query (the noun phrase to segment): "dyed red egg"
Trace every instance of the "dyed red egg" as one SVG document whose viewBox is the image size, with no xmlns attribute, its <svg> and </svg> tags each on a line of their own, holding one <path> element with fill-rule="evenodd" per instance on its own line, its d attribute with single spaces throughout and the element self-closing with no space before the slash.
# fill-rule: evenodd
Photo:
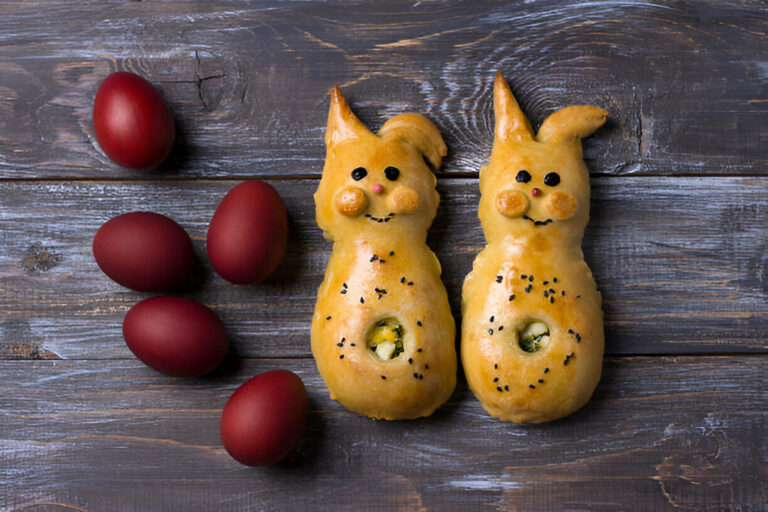
<svg viewBox="0 0 768 512">
<path fill-rule="evenodd" d="M 300 378 L 292 372 L 285 370 L 274 370 L 255 376 L 240 386 L 229 399 L 223 411 L 220 424 L 222 441 L 227 452 L 240 463 L 251 466 L 263 466 L 275 464 L 281 460 L 299 443 L 309 409 L 309 404 L 305 388 Z"/>
<path fill-rule="evenodd" d="M 95 97 L 93 109 L 94 132 L 100 147 L 109 158 L 119 165 L 130 169 L 143 170 L 152 169 L 164 161 L 170 152 L 174 142 L 175 132 L 173 116 L 160 93 L 145 79 L 135 74 L 127 72 L 117 72 L 109 75 L 100 85 Z"/>
<path fill-rule="evenodd" d="M 195 259 L 193 246 L 189 237 L 183 228 L 170 218 L 151 212 L 131 212 L 116 217 L 103 224 L 93 239 L 92 250 L 97 263 L 105 274 L 121 285 L 139 291 L 165 291 L 180 287 L 194 267 Z"/>
<path fill-rule="evenodd" d="M 281 261 L 286 251 L 288 236 L 288 221 L 286 209 L 280 196 L 272 186 L 262 181 L 249 181 L 237 185 L 225 196 L 217 208 L 210 223 L 207 236 L 207 248 L 209 259 L 215 271 L 225 279 L 236 284 L 253 284 L 264 280 L 274 271 Z"/>
<path fill-rule="evenodd" d="M 167 375 L 183 377 L 198 377 L 210 372 L 220 365 L 228 351 L 228 341 L 223 323 L 215 313 L 203 305 L 191 299 L 164 296 L 143 300 L 130 309 L 123 322 L 123 333 L 126 344 L 135 355 L 148 366 Z"/>
</svg>

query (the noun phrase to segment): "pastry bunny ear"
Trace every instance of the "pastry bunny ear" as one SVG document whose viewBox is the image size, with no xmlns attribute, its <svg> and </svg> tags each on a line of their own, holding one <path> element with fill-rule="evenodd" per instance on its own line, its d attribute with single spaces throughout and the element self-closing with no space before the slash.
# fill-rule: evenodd
<svg viewBox="0 0 768 512">
<path fill-rule="evenodd" d="M 537 140 L 541 142 L 551 141 L 578 140 L 588 136 L 605 123 L 608 112 L 600 108 L 592 106 L 571 106 L 559 110 L 550 115 L 542 124 L 537 135 Z"/>
<path fill-rule="evenodd" d="M 500 71 L 497 71 L 495 76 L 494 85 L 494 109 L 496 121 L 495 124 L 495 136 L 496 140 L 507 140 L 520 142 L 533 140 L 533 131 L 527 118 L 522 111 L 512 93 L 507 82 L 502 75 Z"/>
<path fill-rule="evenodd" d="M 355 115 L 351 110 L 346 100 L 337 85 L 330 91 L 331 97 L 331 101 L 328 119 L 325 141 L 327 146 L 331 146 L 339 143 L 345 140 L 359 138 L 365 134 L 373 135 L 372 133 Z"/>
<path fill-rule="evenodd" d="M 440 133 L 435 125 L 424 116 L 414 113 L 404 113 L 388 119 L 377 133 L 380 137 L 388 139 L 399 139 L 407 141 L 419 150 L 436 170 L 440 167 L 442 158 L 447 154 L 447 148 Z"/>
</svg>

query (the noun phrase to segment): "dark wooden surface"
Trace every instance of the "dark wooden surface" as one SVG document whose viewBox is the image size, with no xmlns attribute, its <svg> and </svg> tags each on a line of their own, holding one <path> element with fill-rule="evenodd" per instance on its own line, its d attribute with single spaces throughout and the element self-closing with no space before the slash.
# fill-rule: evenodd
<svg viewBox="0 0 768 512">
<path fill-rule="evenodd" d="M 0 511 L 260 510 L 768 511 L 768 7 L 761 1 L 677 2 L 259 2 L 74 2 L 56 1 L 0 2 Z M 443 264 L 445 282 L 458 321 L 461 282 L 484 241 L 477 217 L 477 172 L 489 156 L 492 141 L 491 81 L 494 71 L 501 69 L 535 125 L 557 108 L 582 102 L 609 109 L 610 122 L 585 142 L 585 158 L 593 176 L 592 218 L 583 246 L 604 298 L 607 354 L 603 377 L 592 401 L 574 416 L 545 426 L 501 424 L 484 413 L 462 378 L 451 400 L 427 420 L 387 423 L 356 416 L 329 399 L 310 356 L 309 330 L 315 295 L 331 249 L 314 223 L 313 193 L 322 168 L 329 87 L 339 83 L 357 114 L 373 128 L 402 111 L 424 112 L 440 129 L 450 149 L 437 183 L 442 202 L 428 240 Z M 174 217 L 192 235 L 200 265 L 184 295 L 203 301 L 219 313 L 228 328 L 233 350 L 222 368 L 202 380 L 172 379 L 154 372 L 132 357 L 121 338 L 124 312 L 147 295 L 123 289 L 100 273 L 89 250 L 93 234 L 106 219 L 132 210 L 151 210 Z M 206 226 L 219 200 L 235 183 L 257 177 L 271 182 L 284 197 L 292 226 L 288 255 L 269 282 L 247 288 L 230 285 L 212 272 L 205 253 Z M 220 409 L 237 386 L 253 375 L 276 367 L 294 370 L 308 386 L 312 411 L 301 446 L 275 468 L 245 468 L 229 458 L 219 442 Z M 98 149 L 90 120 L 93 97 L 100 81 L 115 70 L 137 71 L 158 86 L 174 112 L 179 134 L 170 159 L 155 173 L 144 175 L 116 168 Z"/>
</svg>

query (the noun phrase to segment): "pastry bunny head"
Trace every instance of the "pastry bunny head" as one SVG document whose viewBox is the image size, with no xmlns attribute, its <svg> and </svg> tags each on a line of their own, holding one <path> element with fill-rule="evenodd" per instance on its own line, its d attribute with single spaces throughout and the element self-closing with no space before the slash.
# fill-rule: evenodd
<svg viewBox="0 0 768 512">
<path fill-rule="evenodd" d="M 550 239 L 580 241 L 589 217 L 589 173 L 582 159 L 581 139 L 591 134 L 605 122 L 608 112 L 594 106 L 573 106 L 564 108 L 550 115 L 535 134 L 501 73 L 497 72 L 494 84 L 495 140 L 489 163 L 480 173 L 481 200 L 479 214 L 488 241 L 506 236 L 524 237 L 537 234 Z"/>
<path fill-rule="evenodd" d="M 353 113 L 339 89 L 335 87 L 331 92 L 331 101 L 326 136 L 327 153 L 321 181 L 315 196 L 317 222 L 330 240 L 372 231 L 384 237 L 405 231 L 423 240 L 436 212 L 439 200 L 435 187 L 436 179 L 425 160 L 438 169 L 447 149 L 437 128 L 422 115 L 411 113 L 400 114 L 386 121 L 377 134 L 368 129 Z"/>
</svg>

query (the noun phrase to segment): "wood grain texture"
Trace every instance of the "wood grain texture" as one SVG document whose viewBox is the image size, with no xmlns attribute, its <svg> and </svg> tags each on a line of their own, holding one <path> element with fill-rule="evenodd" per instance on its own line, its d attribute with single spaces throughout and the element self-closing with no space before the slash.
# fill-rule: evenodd
<svg viewBox="0 0 768 512">
<path fill-rule="evenodd" d="M 287 256 L 274 277 L 257 286 L 233 286 L 212 272 L 204 248 L 209 217 L 233 183 L 226 181 L 135 182 L 7 182 L 0 190 L 0 202 L 6 207 L 0 216 L 0 339 L 0 358 L 47 358 L 99 359 L 129 356 L 121 335 L 122 317 L 135 302 L 150 295 L 121 288 L 100 272 L 91 254 L 91 239 L 101 224 L 115 215 L 138 210 L 156 211 L 177 220 L 191 234 L 201 267 L 185 294 L 213 306 L 228 327 L 235 354 L 246 357 L 309 357 L 309 330 L 316 294 L 331 249 L 314 222 L 314 180 L 271 180 L 286 202 L 292 228 Z M 768 180 L 753 178 L 598 178 L 593 183 L 592 218 L 584 244 L 586 257 L 604 294 L 608 354 L 766 351 L 765 336 L 768 329 Z M 479 197 L 476 179 L 446 180 L 438 186 L 443 201 L 427 240 L 441 261 L 455 317 L 459 319 L 461 283 L 485 241 L 476 214 Z"/>
<path fill-rule="evenodd" d="M 487 415 L 463 384 L 434 416 L 420 421 L 378 422 L 352 414 L 330 400 L 311 360 L 236 360 L 207 379 L 187 380 L 164 377 L 134 361 L 2 361 L 0 365 L 5 391 L 0 397 L 0 447 L 3 459 L 0 481 L 0 510 L 57 510 L 52 503 L 75 510 L 288 510 L 509 510 L 546 511 L 577 510 L 721 510 L 762 511 L 767 503 L 766 480 L 768 358 L 754 356 L 608 359 L 600 386 L 588 407 L 568 419 L 539 426 L 504 425 Z M 312 411 L 303 441 L 287 461 L 274 468 L 247 468 L 230 459 L 220 444 L 218 426 L 221 409 L 235 387 L 253 374 L 276 368 L 289 368 L 301 376 L 308 388 Z"/>
<path fill-rule="evenodd" d="M 3 178 L 136 177 L 132 172 L 116 169 L 97 148 L 90 121 L 92 102 L 99 83 L 113 70 L 132 70 L 159 86 L 176 115 L 179 142 L 163 170 L 187 177 L 317 176 L 322 168 L 324 132 L 329 88 L 339 83 L 360 117 L 375 128 L 393 114 L 413 110 L 427 114 L 443 132 L 450 149 L 444 173 L 476 173 L 489 154 L 492 141 L 491 81 L 494 71 L 502 69 L 531 119 L 537 124 L 557 108 L 572 104 L 593 104 L 611 111 L 610 124 L 588 142 L 585 155 L 595 174 L 765 175 L 768 141 L 765 55 L 768 51 L 768 23 L 762 2 L 568 2 L 546 0 L 522 3 L 384 2 L 331 3 L 214 1 L 210 2 L 81 2 L 76 10 L 67 2 L 6 2 L 0 5 L 0 174 Z"/>
</svg>

